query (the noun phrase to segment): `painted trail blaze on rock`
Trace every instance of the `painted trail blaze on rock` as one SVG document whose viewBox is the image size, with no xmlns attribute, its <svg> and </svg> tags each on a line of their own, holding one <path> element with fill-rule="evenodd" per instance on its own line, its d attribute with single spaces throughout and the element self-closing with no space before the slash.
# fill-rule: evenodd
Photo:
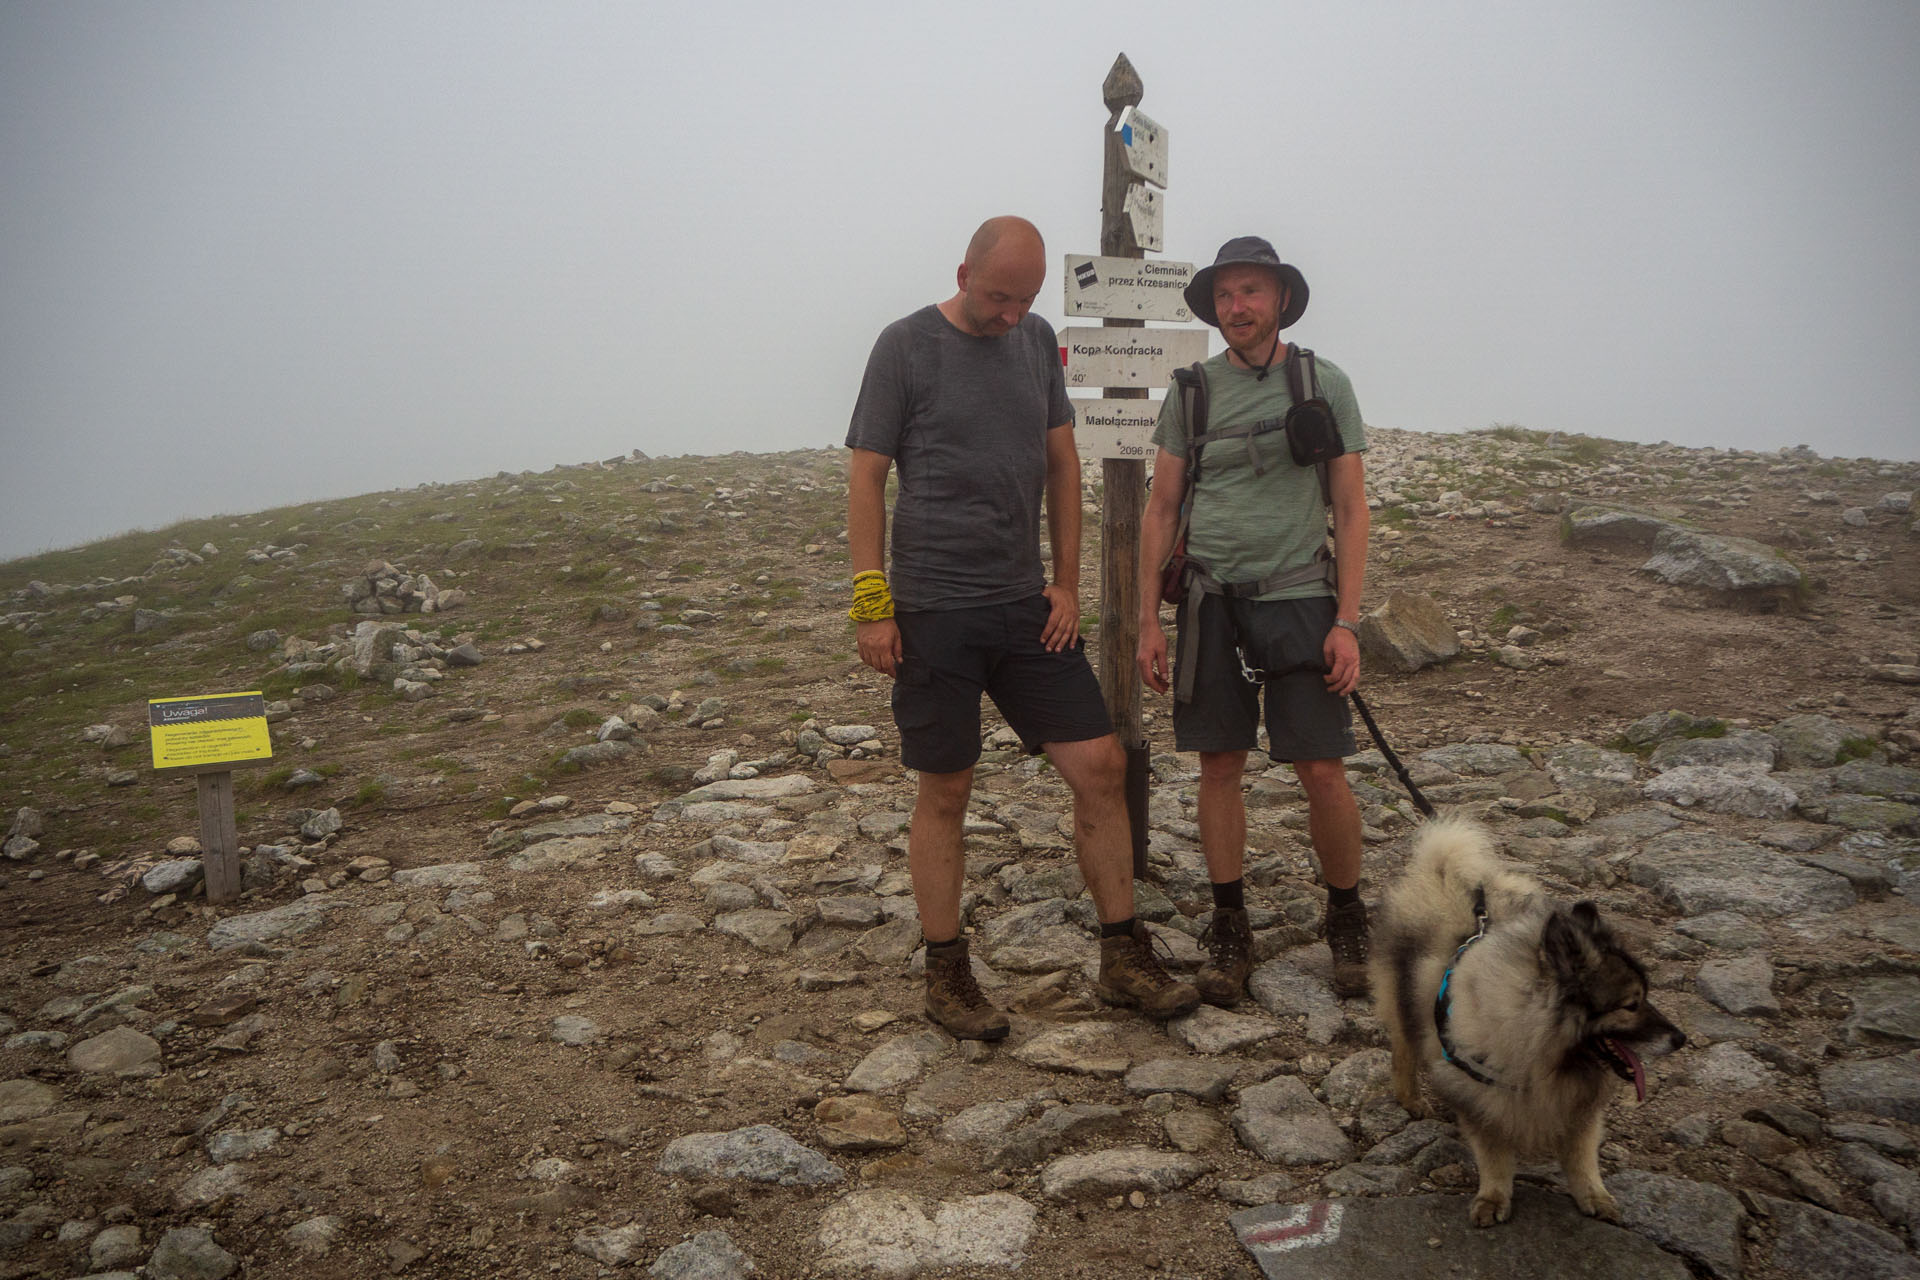
<svg viewBox="0 0 1920 1280">
<path fill-rule="evenodd" d="M 1267 1222 L 1241 1222 L 1235 1226 L 1242 1245 L 1256 1256 L 1277 1254 L 1301 1248 L 1322 1247 L 1337 1240 L 1341 1232 L 1343 1206 L 1333 1201 L 1320 1201 L 1312 1204 L 1280 1207 Z"/>
</svg>

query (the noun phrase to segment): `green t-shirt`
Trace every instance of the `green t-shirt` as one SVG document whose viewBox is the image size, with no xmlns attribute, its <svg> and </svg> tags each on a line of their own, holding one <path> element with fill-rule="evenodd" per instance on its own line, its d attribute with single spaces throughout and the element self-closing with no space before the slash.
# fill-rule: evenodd
<svg viewBox="0 0 1920 1280">
<path fill-rule="evenodd" d="M 1264 472 L 1258 475 L 1245 437 L 1211 441 L 1204 446 L 1188 537 L 1188 551 L 1220 582 L 1250 582 L 1309 562 L 1325 542 L 1327 520 L 1316 468 L 1294 464 L 1283 432 L 1275 430 L 1253 437 Z M 1204 362 L 1209 397 L 1208 430 L 1282 418 L 1293 404 L 1283 367 L 1276 363 L 1263 382 L 1252 372 L 1232 365 L 1224 352 Z M 1321 396 L 1330 403 L 1347 452 L 1358 453 L 1367 448 L 1361 415 L 1348 376 L 1330 361 L 1315 356 Z M 1185 457 L 1189 438 L 1181 393 L 1176 384 L 1165 398 L 1152 442 L 1171 453 Z M 1293 599 L 1334 594 L 1326 582 L 1320 581 L 1265 594 L 1261 599 Z"/>
</svg>

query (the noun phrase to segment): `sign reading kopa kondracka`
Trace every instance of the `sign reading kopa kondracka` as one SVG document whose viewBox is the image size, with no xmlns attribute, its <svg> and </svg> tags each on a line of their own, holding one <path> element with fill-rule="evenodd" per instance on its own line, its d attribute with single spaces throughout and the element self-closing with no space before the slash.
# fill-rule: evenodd
<svg viewBox="0 0 1920 1280">
<path fill-rule="evenodd" d="M 270 758 L 272 754 L 263 693 L 251 692 L 154 699 L 148 702 L 154 769 L 218 770 Z"/>
<path fill-rule="evenodd" d="M 1174 370 L 1207 358 L 1208 332 L 1201 330 L 1066 327 L 1061 333 L 1066 367 L 1065 380 L 1068 387 L 1164 388 L 1170 384 Z"/>
</svg>

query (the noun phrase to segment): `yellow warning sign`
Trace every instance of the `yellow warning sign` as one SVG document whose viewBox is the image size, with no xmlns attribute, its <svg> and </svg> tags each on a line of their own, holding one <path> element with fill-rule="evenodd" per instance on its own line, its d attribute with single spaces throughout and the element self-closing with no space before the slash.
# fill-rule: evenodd
<svg viewBox="0 0 1920 1280">
<path fill-rule="evenodd" d="M 213 769 L 271 758 L 272 751 L 261 691 L 149 700 L 149 716 L 154 768 L 159 769 Z"/>
</svg>

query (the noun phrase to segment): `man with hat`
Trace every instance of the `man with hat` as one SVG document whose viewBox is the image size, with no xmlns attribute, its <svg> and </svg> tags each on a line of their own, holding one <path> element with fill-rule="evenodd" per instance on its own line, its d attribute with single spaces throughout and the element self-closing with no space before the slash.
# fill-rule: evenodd
<svg viewBox="0 0 1920 1280">
<path fill-rule="evenodd" d="M 1206 431 L 1196 443 L 1178 385 L 1165 399 L 1153 438 L 1158 450 L 1141 536 L 1141 613 L 1137 662 L 1144 682 L 1160 693 L 1176 684 L 1175 747 L 1200 753 L 1198 823 L 1216 907 L 1205 939 L 1209 956 L 1195 983 L 1209 1002 L 1226 1005 L 1239 1000 L 1251 967 L 1251 941 L 1242 876 L 1246 830 L 1242 779 L 1248 752 L 1256 743 L 1260 687 L 1264 683 L 1269 757 L 1292 765 L 1308 800 L 1309 833 L 1330 893 L 1324 931 L 1333 956 L 1333 988 L 1341 997 L 1366 994 L 1367 918 L 1358 894 L 1363 827 L 1342 759 L 1357 749 L 1345 698 L 1359 680 L 1358 624 L 1369 522 L 1360 453 L 1367 447 L 1360 413 L 1346 373 L 1281 339 L 1308 304 L 1307 282 L 1262 238 L 1231 239 L 1184 290 L 1192 313 L 1219 329 L 1229 349 L 1202 363 Z M 1196 565 L 1177 613 L 1178 661 L 1171 661 L 1159 614 L 1162 572 L 1180 532 L 1183 500 L 1188 504 L 1185 552 Z M 1296 397 L 1289 384 L 1302 388 L 1301 404 L 1317 390 L 1332 418 L 1322 431 L 1334 455 L 1320 467 L 1296 464 L 1292 450 Z M 1325 553 L 1328 511 L 1333 523 L 1333 561 Z"/>
<path fill-rule="evenodd" d="M 1045 277 L 1045 250 L 1037 229 L 1026 219 L 1000 216 L 978 228 L 957 271 L 958 293 L 887 326 L 873 348 L 846 439 L 850 452 L 848 532 L 858 652 L 863 662 L 894 680 L 891 700 L 905 765 L 919 772 L 907 863 L 926 946 L 926 1012 L 957 1038 L 995 1041 L 1009 1034 L 1009 1020 L 981 994 L 961 927 L 964 822 L 981 741 L 980 696 L 989 695 L 1030 754 L 1044 752 L 1072 792 L 1077 860 L 1101 926 L 1097 995 L 1164 1020 L 1197 1008 L 1199 994 L 1163 970 L 1134 911 L 1130 834 L 1124 797 L 1125 759 L 1079 636 L 1081 475 L 1055 332 L 1030 310 Z M 887 477 L 899 476 L 892 521 L 892 578 L 887 574 Z M 1043 494 L 1052 560 L 1051 578 L 1044 573 L 1039 538 Z"/>
</svg>

